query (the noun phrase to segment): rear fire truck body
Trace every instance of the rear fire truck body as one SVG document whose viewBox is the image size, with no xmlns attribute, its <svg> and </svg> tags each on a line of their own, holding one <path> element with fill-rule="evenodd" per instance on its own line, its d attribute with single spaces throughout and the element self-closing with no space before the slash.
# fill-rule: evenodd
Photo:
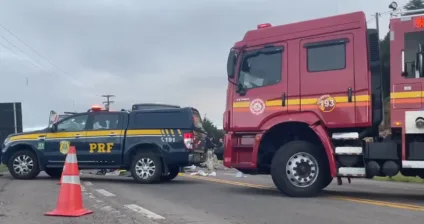
<svg viewBox="0 0 424 224">
<path fill-rule="evenodd" d="M 390 22 L 390 86 L 391 135 L 386 138 L 379 136 L 379 127 L 384 117 L 378 32 L 374 29 L 368 29 L 364 12 L 358 12 L 278 26 L 267 24 L 258 25 L 258 29 L 247 32 L 242 41 L 237 42 L 230 52 L 227 65 L 228 82 L 226 110 L 224 114 L 225 145 L 224 165 L 251 174 L 270 174 L 278 190 L 290 196 L 312 196 L 329 185 L 335 177 L 340 185 L 343 177 L 350 178 L 355 177 L 394 176 L 400 172 L 406 176 L 424 176 L 424 113 L 422 109 L 423 63 L 421 45 L 424 39 L 424 10 L 408 16 L 403 12 L 395 11 Z M 364 142 L 364 137 L 373 140 Z"/>
</svg>

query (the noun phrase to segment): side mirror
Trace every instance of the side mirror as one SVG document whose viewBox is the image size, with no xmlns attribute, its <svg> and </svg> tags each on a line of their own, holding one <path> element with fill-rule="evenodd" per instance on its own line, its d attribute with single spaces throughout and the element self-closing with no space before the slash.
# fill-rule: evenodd
<svg viewBox="0 0 424 224">
<path fill-rule="evenodd" d="M 57 132 L 57 124 L 52 124 L 51 129 L 50 127 L 50 131 L 54 133 L 55 132 Z"/>
<path fill-rule="evenodd" d="M 229 79 L 235 78 L 233 77 L 235 76 L 234 72 L 237 60 L 237 52 L 236 52 L 233 50 L 231 50 L 228 57 L 227 64 L 227 75 Z"/>
</svg>

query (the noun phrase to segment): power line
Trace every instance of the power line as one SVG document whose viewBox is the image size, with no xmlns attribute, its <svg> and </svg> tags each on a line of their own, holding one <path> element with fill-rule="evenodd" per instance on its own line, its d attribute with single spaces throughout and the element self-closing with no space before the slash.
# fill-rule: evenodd
<svg viewBox="0 0 424 224">
<path fill-rule="evenodd" d="M 45 57 L 43 56 L 37 51 L 24 42 L 23 40 L 16 35 L 10 30 L 5 27 L 4 25 L 0 24 L 0 27 L 6 31 L 29 49 L 35 53 L 36 54 L 42 59 L 47 62 L 58 70 L 63 74 L 62 76 L 68 79 L 73 82 L 79 86 L 83 86 L 83 83 L 75 79 L 73 79 L 71 75 L 67 72 L 60 68 Z M 37 62 L 34 58 L 29 56 L 22 50 L 14 44 L 12 43 L 2 36 L 0 36 L 3 39 L 12 45 L 20 51 L 26 56 Z M 53 71 L 50 71 L 52 74 L 61 76 L 57 73 Z M 50 72 L 46 69 L 42 69 L 44 70 L 48 72 Z M 89 91 L 92 95 L 93 93 Z M 40 65 L 41 63 L 38 62 Z"/>
</svg>

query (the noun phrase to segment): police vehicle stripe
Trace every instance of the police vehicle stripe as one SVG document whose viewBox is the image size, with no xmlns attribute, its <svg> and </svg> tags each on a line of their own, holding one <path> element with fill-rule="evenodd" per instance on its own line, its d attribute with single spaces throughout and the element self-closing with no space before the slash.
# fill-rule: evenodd
<svg viewBox="0 0 424 224">
<path fill-rule="evenodd" d="M 75 184 L 80 185 L 80 180 L 79 176 L 68 176 L 66 175 L 62 177 L 61 183 L 64 184 Z"/>
<path fill-rule="evenodd" d="M 25 134 L 11 137 L 9 142 L 19 141 L 17 140 L 24 141 L 31 141 L 40 140 L 44 138 L 48 141 L 51 140 L 74 139 L 78 133 L 80 138 L 87 138 L 110 137 L 119 137 L 124 135 L 125 130 L 102 130 L 100 131 L 92 131 L 70 132 L 48 133 Z M 166 136 L 165 131 L 160 129 L 141 129 L 137 130 L 127 130 L 127 137 L 138 136 Z M 113 133 L 116 135 L 109 135 Z"/>
</svg>

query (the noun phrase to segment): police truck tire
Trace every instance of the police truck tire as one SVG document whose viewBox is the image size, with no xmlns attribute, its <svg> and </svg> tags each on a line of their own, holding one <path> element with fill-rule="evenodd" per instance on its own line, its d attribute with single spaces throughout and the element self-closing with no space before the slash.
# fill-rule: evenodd
<svg viewBox="0 0 424 224">
<path fill-rule="evenodd" d="M 168 166 L 168 171 L 170 172 L 166 175 L 161 176 L 161 181 L 167 182 L 165 181 L 170 181 L 177 177 L 180 171 L 180 167 L 176 166 Z"/>
<path fill-rule="evenodd" d="M 33 179 L 38 176 L 39 172 L 40 174 L 40 169 L 37 156 L 32 151 L 28 150 L 21 150 L 16 152 L 9 158 L 8 165 L 8 169 L 11 175 L 16 179 Z"/>
<path fill-rule="evenodd" d="M 138 183 L 147 184 L 155 183 L 161 181 L 162 169 L 162 162 L 159 156 L 152 153 L 137 153 L 133 158 L 130 170 L 133 177 Z"/>
<path fill-rule="evenodd" d="M 45 171 L 50 177 L 57 179 L 61 178 L 62 174 L 63 168 L 45 168 L 44 172 Z"/>
<path fill-rule="evenodd" d="M 271 166 L 271 171 L 272 179 L 277 188 L 283 193 L 291 197 L 309 197 L 314 196 L 322 189 L 325 184 L 325 176 L 326 170 L 325 157 L 325 153 L 311 143 L 304 141 L 292 141 L 282 146 L 276 153 L 273 158 Z"/>
</svg>

